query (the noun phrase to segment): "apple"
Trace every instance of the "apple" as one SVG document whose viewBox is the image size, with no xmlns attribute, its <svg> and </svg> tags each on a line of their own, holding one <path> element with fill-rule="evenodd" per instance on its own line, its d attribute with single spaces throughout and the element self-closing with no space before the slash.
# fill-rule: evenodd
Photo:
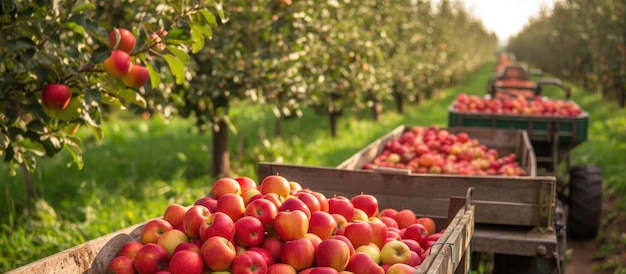
<svg viewBox="0 0 626 274">
<path fill-rule="evenodd" d="M 415 223 L 418 223 L 423 225 L 426 229 L 429 235 L 431 235 L 436 233 L 436 227 L 435 223 L 433 219 L 428 217 L 420 217 L 416 219 Z"/>
<path fill-rule="evenodd" d="M 168 231 L 161 236 L 157 241 L 157 245 L 161 246 L 167 251 L 170 256 L 173 254 L 174 250 L 178 245 L 182 243 L 189 242 L 187 235 L 182 231 L 175 229 L 171 229 L 173 230 Z"/>
<path fill-rule="evenodd" d="M 362 210 L 366 213 L 368 217 L 376 216 L 377 215 L 379 210 L 378 206 L 378 202 L 375 196 L 368 194 L 362 194 L 354 196 L 350 199 L 350 200 L 354 207 Z"/>
<path fill-rule="evenodd" d="M 405 209 L 398 211 L 398 212 L 393 218 L 398 224 L 399 229 L 405 228 L 412 224 L 414 224 L 417 218 L 413 210 L 409 209 Z"/>
<path fill-rule="evenodd" d="M 170 256 L 167 251 L 162 247 L 156 244 L 152 243 L 146 243 L 142 248 L 138 250 L 134 260 L 134 266 L 138 273 L 154 273 L 161 270 L 165 269 L 169 266 Z"/>
<path fill-rule="evenodd" d="M 240 246 L 248 248 L 251 247 L 260 246 L 264 240 L 265 234 L 264 225 L 260 220 L 255 217 L 251 216 L 245 216 L 238 219 L 235 223 L 235 234 L 234 239 L 236 244 Z"/>
<path fill-rule="evenodd" d="M 204 262 L 200 254 L 196 252 L 189 250 L 182 250 L 175 253 L 171 258 L 169 264 L 169 270 L 171 274 L 202 274 L 204 270 Z"/>
<path fill-rule="evenodd" d="M 42 102 L 44 106 L 54 111 L 58 111 L 66 109 L 69 105 L 72 94 L 72 92 L 69 86 L 62 84 L 48 84 L 43 87 L 42 92 Z"/>
<path fill-rule="evenodd" d="M 216 212 L 222 212 L 230 216 L 233 221 L 236 221 L 244 215 L 245 209 L 243 198 L 238 194 L 231 193 L 227 193 L 220 196 L 217 200 L 217 205 Z"/>
<path fill-rule="evenodd" d="M 388 227 L 392 227 L 399 228 L 397 221 L 391 217 L 385 216 L 378 217 L 380 218 L 378 219 Z"/>
<path fill-rule="evenodd" d="M 115 28 L 109 35 L 108 40 L 112 48 L 117 49 L 129 53 L 135 48 L 136 39 L 133 33 L 127 29 L 123 28 Z"/>
<path fill-rule="evenodd" d="M 284 241 L 289 241 L 297 239 L 303 238 L 308 231 L 309 225 L 309 221 L 305 213 L 299 210 L 295 210 L 293 211 L 283 211 L 278 213 L 274 221 L 274 228 L 278 236 Z"/>
<path fill-rule="evenodd" d="M 275 262 L 279 262 L 280 258 L 280 253 L 284 243 L 285 242 L 280 239 L 272 237 L 266 237 L 263 242 L 261 246 L 261 248 L 262 248 L 268 251 L 271 255 L 274 261 Z"/>
<path fill-rule="evenodd" d="M 148 81 L 149 77 L 149 73 L 148 69 L 144 66 L 137 64 L 133 64 L 130 68 L 127 73 L 121 76 L 121 80 L 127 87 L 134 88 L 139 88 L 143 86 Z"/>
<path fill-rule="evenodd" d="M 131 258 L 133 260 L 137 252 L 140 248 L 144 246 L 145 245 L 141 242 L 137 241 L 132 241 L 125 243 L 120 249 L 117 256 L 126 256 Z"/>
<path fill-rule="evenodd" d="M 416 267 L 420 265 L 422 261 L 421 256 L 422 255 L 415 251 L 411 251 L 411 260 L 409 264 L 411 266 Z"/>
<path fill-rule="evenodd" d="M 275 193 L 266 193 L 268 194 L 263 194 L 263 197 L 261 198 L 268 200 L 274 204 L 278 209 L 284 200 L 284 198 Z"/>
<path fill-rule="evenodd" d="M 342 215 L 334 213 L 330 215 L 335 219 L 335 221 L 337 224 L 337 231 L 334 233 L 339 234 L 343 234 L 343 232 L 348 223 L 347 219 Z"/>
<path fill-rule="evenodd" d="M 319 201 L 320 205 L 320 209 L 321 211 L 328 212 L 328 200 L 325 195 L 320 192 L 315 191 L 311 191 L 311 195 L 312 193 Z"/>
<path fill-rule="evenodd" d="M 373 233 L 372 228 L 369 223 L 365 222 L 354 222 L 350 223 L 345 227 L 344 236 L 349 239 L 352 243 L 355 249 L 363 245 L 367 245 L 372 241 L 373 237 Z"/>
<path fill-rule="evenodd" d="M 350 240 L 346 237 L 342 235 L 335 235 L 331 237 L 331 239 L 335 239 L 343 241 L 348 246 L 350 251 L 350 255 L 352 255 L 355 253 L 355 249 L 354 246 Z"/>
<path fill-rule="evenodd" d="M 174 249 L 173 253 L 175 253 L 179 251 L 186 250 L 192 251 L 197 253 L 200 254 L 201 246 L 199 243 L 193 242 L 183 242 L 185 243 L 181 243 Z"/>
<path fill-rule="evenodd" d="M 311 213 L 316 211 L 320 211 L 321 209 L 321 205 L 319 200 L 314 194 L 307 192 L 301 192 L 303 191 L 296 193 L 297 198 L 303 202 L 307 207 Z"/>
<path fill-rule="evenodd" d="M 392 208 L 385 208 L 380 211 L 378 215 L 380 217 L 378 218 L 385 217 L 389 217 L 393 218 L 398 212 L 396 209 Z"/>
<path fill-rule="evenodd" d="M 380 222 L 368 221 L 370 222 L 366 222 L 370 225 L 372 232 L 372 236 L 371 243 L 375 244 L 380 250 L 384 244 L 387 237 L 387 233 L 388 229 L 386 225 L 384 223 Z"/>
<path fill-rule="evenodd" d="M 426 229 L 422 224 L 415 223 L 406 228 L 406 229 L 403 235 L 404 240 L 405 239 L 412 239 L 418 242 L 422 248 L 426 248 L 427 247 L 426 242 L 428 241 L 428 237 L 429 235 Z"/>
<path fill-rule="evenodd" d="M 133 259 L 127 256 L 117 256 L 111 260 L 108 266 L 108 270 L 110 273 L 123 274 L 132 274 L 136 273 L 136 272 Z"/>
<path fill-rule="evenodd" d="M 217 201 L 215 198 L 207 196 L 199 199 L 194 202 L 194 205 L 202 205 L 206 207 L 212 213 L 216 212 L 217 206 Z"/>
<path fill-rule="evenodd" d="M 351 255 L 346 270 L 353 273 L 366 274 L 384 274 L 385 270 L 379 265 L 375 262 L 373 260 L 368 254 L 364 253 L 356 253 Z"/>
<path fill-rule="evenodd" d="M 419 243 L 415 240 L 406 238 L 399 241 L 401 241 L 407 245 L 411 251 L 417 252 L 420 256 L 422 254 L 423 250 L 423 249 Z"/>
<path fill-rule="evenodd" d="M 245 251 L 237 255 L 236 256 L 232 264 L 231 273 L 234 274 L 251 274 L 255 273 L 258 274 L 262 274 L 266 273 L 268 267 L 266 262 L 262 255 L 257 252 L 253 251 Z"/>
<path fill-rule="evenodd" d="M 374 244 L 371 243 L 367 245 L 363 245 L 355 249 L 355 253 L 365 253 L 369 255 L 375 263 L 380 264 L 380 249 Z"/>
<path fill-rule="evenodd" d="M 318 236 L 316 234 L 310 233 L 306 233 L 304 237 L 303 238 L 310 240 L 313 244 L 316 249 L 317 249 L 318 245 L 322 242 L 322 239 Z"/>
<path fill-rule="evenodd" d="M 200 229 L 199 229 L 201 225 L 207 217 L 211 215 L 211 212 L 205 206 L 199 205 L 192 205 L 186 212 L 183 219 L 184 232 L 191 238 L 200 238 Z"/>
<path fill-rule="evenodd" d="M 352 221 L 354 213 L 354 207 L 348 198 L 344 196 L 335 196 L 335 197 L 328 199 L 328 206 L 329 208 L 328 212 L 332 214 L 338 214 L 343 216 L 348 222 Z"/>
<path fill-rule="evenodd" d="M 235 227 L 235 223 L 229 216 L 222 212 L 215 212 L 204 219 L 199 228 L 200 239 L 203 241 L 213 236 L 220 236 L 230 240 L 234 238 L 235 233 L 236 229 Z"/>
<path fill-rule="evenodd" d="M 289 182 L 285 177 L 278 175 L 267 175 L 261 182 L 260 186 L 262 194 L 272 193 L 276 193 L 281 197 L 285 197 L 291 194 L 291 186 Z"/>
<path fill-rule="evenodd" d="M 318 236 L 323 240 L 327 239 L 334 235 L 338 227 L 338 225 L 334 217 L 330 214 L 326 212 L 322 211 L 315 211 L 311 213 L 311 217 L 309 220 L 308 232 L 314 234 Z"/>
<path fill-rule="evenodd" d="M 331 267 L 338 271 L 342 271 L 346 268 L 350 258 L 350 251 L 349 247 L 345 242 L 338 239 L 326 239 L 320 243 L 315 251 L 315 265 L 325 267 Z"/>
<path fill-rule="evenodd" d="M 163 215 L 163 219 L 167 221 L 175 228 L 183 224 L 183 221 L 187 208 L 179 204 L 174 203 L 169 205 L 168 205 Z"/>
<path fill-rule="evenodd" d="M 152 243 L 157 243 L 158 239 L 168 231 L 172 230 L 173 228 L 171 224 L 163 219 L 157 218 L 158 219 L 153 219 L 147 222 L 144 226 L 141 233 L 141 241 L 143 244 Z"/>
<path fill-rule="evenodd" d="M 267 270 L 267 274 L 297 274 L 297 271 L 291 265 L 283 263 L 277 263 L 270 265 Z"/>
<path fill-rule="evenodd" d="M 250 188 L 250 189 L 243 190 L 241 195 L 244 201 L 244 206 L 248 207 L 247 206 L 248 204 L 253 201 L 259 199 L 263 197 L 263 195 L 259 189 L 255 188 Z"/>
<path fill-rule="evenodd" d="M 128 73 L 132 65 L 130 55 L 126 52 L 119 50 L 111 50 L 111 54 L 103 63 L 103 67 L 106 73 L 111 76 L 115 78 L 120 78 L 124 75 Z"/>
<path fill-rule="evenodd" d="M 255 246 L 257 247 L 251 247 L 246 250 L 249 251 L 253 251 L 259 253 L 263 258 L 266 263 L 267 266 L 269 266 L 275 263 L 275 261 L 273 255 L 266 249 L 260 246 Z"/>
<path fill-rule="evenodd" d="M 311 212 L 307 206 L 302 200 L 295 198 L 289 198 L 285 200 L 284 200 L 278 209 L 278 212 L 299 210 L 305 213 L 307 220 L 309 220 L 311 216 Z"/>
<path fill-rule="evenodd" d="M 387 271 L 386 274 L 411 274 L 415 273 L 416 269 L 416 268 L 404 263 L 395 263 L 397 264 L 392 264 Z"/>
<path fill-rule="evenodd" d="M 227 177 L 223 177 L 216 180 L 213 184 L 211 190 L 211 195 L 216 199 L 217 199 L 224 194 L 230 193 L 235 194 L 242 194 L 241 186 L 239 182 L 232 178 Z"/>
<path fill-rule="evenodd" d="M 314 262 L 315 256 L 315 249 L 313 244 L 310 240 L 303 238 L 298 239 L 286 241 L 283 245 L 281 252 L 280 261 L 288 264 L 294 267 L 298 271 L 312 266 Z"/>
<path fill-rule="evenodd" d="M 366 213 L 362 210 L 357 208 L 354 208 L 353 211 L 353 215 L 352 220 L 353 222 L 362 221 L 368 221 L 369 219 L 369 218 Z"/>
<path fill-rule="evenodd" d="M 278 213 L 278 208 L 273 203 L 266 199 L 258 199 L 249 203 L 246 207 L 244 212 L 244 216 L 251 216 L 259 219 L 265 228 L 268 228 L 272 226 L 275 218 Z"/>
<path fill-rule="evenodd" d="M 388 264 L 392 265 L 396 263 L 400 263 L 409 264 L 411 260 L 411 255 L 409 247 L 406 244 L 399 240 L 393 240 L 386 243 L 381 250 L 380 254 L 381 256 L 381 264 Z"/>
<path fill-rule="evenodd" d="M 240 186 L 241 192 L 242 193 L 246 193 L 244 192 L 250 189 L 257 189 L 257 185 L 256 181 L 249 177 L 243 176 L 239 177 L 234 178 L 234 180 L 238 182 Z"/>
<path fill-rule="evenodd" d="M 205 240 L 201 247 L 200 253 L 204 262 L 211 270 L 216 271 L 221 271 L 228 270 L 233 262 L 236 256 L 236 250 L 234 245 L 230 240 L 220 236 L 214 236 Z"/>
<path fill-rule="evenodd" d="M 290 187 L 290 194 L 294 194 L 303 189 L 301 185 L 297 182 L 293 181 L 289 181 Z"/>
</svg>

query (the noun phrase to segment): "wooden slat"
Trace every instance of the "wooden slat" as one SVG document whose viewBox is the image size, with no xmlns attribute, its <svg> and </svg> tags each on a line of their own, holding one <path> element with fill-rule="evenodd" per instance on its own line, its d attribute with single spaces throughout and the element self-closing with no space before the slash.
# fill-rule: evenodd
<svg viewBox="0 0 626 274">
<path fill-rule="evenodd" d="M 542 245 L 546 250 L 546 257 L 552 258 L 557 250 L 556 232 L 549 230 L 541 231 L 537 228 L 526 229 L 518 227 L 476 225 L 473 237 L 473 251 L 478 252 L 496 253 L 513 255 L 528 256 L 537 256 L 537 248 Z"/>
</svg>

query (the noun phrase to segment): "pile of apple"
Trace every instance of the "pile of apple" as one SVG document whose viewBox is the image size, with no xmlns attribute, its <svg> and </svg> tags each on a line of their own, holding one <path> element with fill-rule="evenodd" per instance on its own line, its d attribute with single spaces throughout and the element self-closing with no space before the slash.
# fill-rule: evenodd
<svg viewBox="0 0 626 274">
<path fill-rule="evenodd" d="M 123 245 L 114 259 L 110 262 L 108 270 L 113 273 L 234 273 L 380 273 L 413 273 L 429 253 L 430 246 L 437 241 L 444 230 L 436 231 L 434 221 L 427 217 L 419 217 L 410 209 L 399 210 L 388 208 L 379 210 L 377 199 L 373 195 L 362 194 L 352 197 L 336 196 L 329 199 L 319 192 L 304 188 L 298 183 L 279 175 L 271 175 L 262 179 L 258 187 L 255 181 L 247 177 L 221 178 L 214 182 L 210 195 L 198 200 L 191 206 L 187 207 L 177 204 L 170 204 L 165 210 L 162 218 L 156 218 L 147 222 L 141 232 L 141 241 L 132 241 Z"/>
<path fill-rule="evenodd" d="M 520 166 L 514 153 L 500 157 L 497 151 L 482 144 L 476 139 L 471 138 L 467 133 L 461 132 L 454 134 L 445 129 L 441 129 L 436 126 L 427 127 L 413 126 L 398 138 L 387 142 L 382 152 L 374 158 L 372 162 L 364 165 L 362 169 L 370 170 L 378 167 L 408 169 L 413 173 L 448 174 L 471 175 L 525 176 L 525 170 Z"/>
<path fill-rule="evenodd" d="M 460 93 L 453 104 L 453 109 L 460 112 L 497 114 L 518 115 L 553 116 L 568 117 L 578 117 L 582 112 L 581 108 L 576 104 L 569 100 L 548 99 L 544 97 L 538 96 L 531 98 L 524 96 L 518 96 L 514 97 L 508 96 L 497 96 L 494 98 L 482 97 Z"/>
</svg>

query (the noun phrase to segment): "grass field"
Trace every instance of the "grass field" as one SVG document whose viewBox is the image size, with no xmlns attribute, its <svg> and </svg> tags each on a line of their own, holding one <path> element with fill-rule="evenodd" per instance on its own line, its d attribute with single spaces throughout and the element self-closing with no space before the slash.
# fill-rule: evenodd
<svg viewBox="0 0 626 274">
<path fill-rule="evenodd" d="M 208 193 L 213 179 L 209 176 L 211 135 L 199 135 L 193 127 L 193 121 L 176 118 L 166 122 L 158 118 L 148 120 L 114 117 L 104 124 L 105 139 L 103 145 L 97 145 L 85 128 L 78 132 L 84 137 L 84 168 L 80 171 L 74 166 L 66 166 L 72 156 L 64 153 L 52 159 L 41 159 L 34 174 L 35 180 L 43 199 L 38 203 L 35 215 L 25 220 L 24 205 L 25 191 L 21 175 L 10 177 L 4 164 L 0 164 L 0 181 L 4 187 L 0 204 L 0 273 L 9 270 L 100 236 L 160 215 L 169 203 L 189 204 Z M 238 134 L 231 134 L 231 160 L 236 174 L 256 178 L 256 165 L 258 161 L 273 161 L 297 164 L 335 166 L 368 144 L 401 124 L 447 126 L 447 108 L 459 92 L 483 94 L 486 81 L 494 65 L 488 64 L 454 88 L 437 92 L 434 98 L 419 105 L 406 105 L 404 115 L 397 114 L 391 104 L 385 106 L 385 112 L 379 122 L 372 121 L 368 110 L 356 116 L 342 116 L 337 138 L 331 138 L 327 118 L 305 111 L 303 119 L 289 120 L 284 124 L 283 138 L 273 138 L 273 117 L 269 109 L 245 104 L 232 110 L 232 119 L 238 127 Z M 603 170 L 605 187 L 618 195 L 626 194 L 626 183 L 622 180 L 626 151 L 626 111 L 617 109 L 614 103 L 603 101 L 599 95 L 573 88 L 573 98 L 592 115 L 588 141 L 573 150 L 573 163 L 589 163 L 599 165 Z M 617 210 L 626 211 L 626 203 L 619 203 Z"/>
</svg>

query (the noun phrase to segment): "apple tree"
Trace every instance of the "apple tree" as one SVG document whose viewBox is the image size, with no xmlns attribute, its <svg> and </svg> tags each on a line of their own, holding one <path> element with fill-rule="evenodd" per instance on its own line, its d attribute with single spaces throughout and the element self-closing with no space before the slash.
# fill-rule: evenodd
<svg viewBox="0 0 626 274">
<path fill-rule="evenodd" d="M 10 0 L 1 2 L 0 11 L 0 155 L 9 166 L 13 174 L 19 169 L 24 172 L 28 201 L 38 196 L 30 174 L 36 167 L 37 158 L 48 156 L 52 157 L 64 150 L 69 150 L 77 167 L 82 169 L 82 140 L 73 134 L 79 126 L 84 125 L 91 129 L 97 141 L 101 141 L 104 136 L 101 126 L 104 107 L 125 108 L 132 104 L 146 108 L 148 95 L 159 93 L 163 83 L 162 79 L 173 79 L 178 83 L 183 83 L 185 73 L 184 66 L 189 58 L 189 53 L 199 52 L 204 46 L 204 41 L 212 37 L 212 31 L 219 21 L 227 20 L 220 1 L 214 0 L 194 1 L 153 1 L 141 0 L 130 2 L 100 1 L 23 1 Z"/>
</svg>

